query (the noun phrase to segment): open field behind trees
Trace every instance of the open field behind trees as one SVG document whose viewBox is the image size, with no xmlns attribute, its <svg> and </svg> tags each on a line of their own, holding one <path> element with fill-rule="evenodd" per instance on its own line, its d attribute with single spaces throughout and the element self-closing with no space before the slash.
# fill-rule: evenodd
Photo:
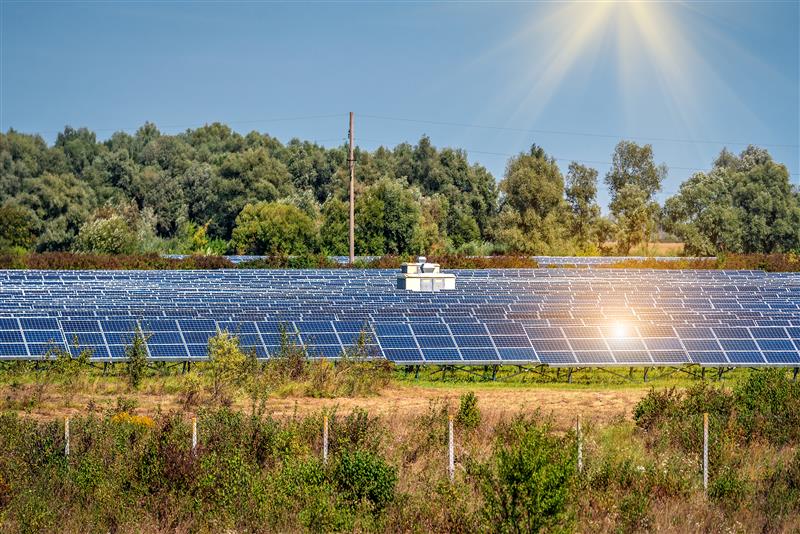
<svg viewBox="0 0 800 534">
<path fill-rule="evenodd" d="M 651 146 L 621 140 L 613 151 L 611 169 L 601 178 L 597 170 L 572 161 L 564 173 L 544 147 L 535 146 L 509 159 L 504 176 L 496 178 L 480 165 L 470 164 L 464 150 L 435 147 L 424 135 L 416 144 L 404 143 L 371 151 L 356 149 L 355 249 L 357 255 L 453 254 L 570 255 L 657 253 L 644 245 L 660 236 L 682 243 L 685 254 L 707 256 L 722 253 L 780 253 L 800 249 L 800 192 L 791 184 L 788 169 L 763 149 L 751 145 L 736 155 L 724 148 L 707 171 L 693 173 L 662 206 L 655 200 L 670 169 L 660 164 Z M 88 129 L 65 127 L 51 147 L 39 136 L 10 131 L 0 134 L 0 251 L 71 251 L 112 254 L 173 253 L 200 254 L 341 255 L 348 254 L 348 174 L 346 146 L 329 148 L 296 139 L 284 144 L 269 135 L 253 131 L 244 137 L 219 122 L 176 135 L 163 135 L 153 123 L 146 123 L 132 135 L 119 131 L 102 143 Z M 601 179 L 609 194 L 608 216 L 602 216 L 596 197 Z"/>
<path fill-rule="evenodd" d="M 614 532 L 797 532 L 800 516 L 800 387 L 785 370 L 735 370 L 716 382 L 665 370 L 651 373 L 646 385 L 638 368 L 631 377 L 597 370 L 577 371 L 568 385 L 564 372 L 528 373 L 496 383 L 465 372 L 442 375 L 426 369 L 421 376 L 350 361 L 338 367 L 292 359 L 256 367 L 224 340 L 216 345 L 217 357 L 184 374 L 179 367 L 143 368 L 119 364 L 106 372 L 71 360 L 6 365 L 0 372 L 0 529 L 4 532 L 209 532 L 292 531 L 428 532 L 543 531 Z M 702 488 L 702 412 L 710 412 L 710 481 L 707 497 Z M 454 416 L 455 470 L 453 483 L 447 475 L 447 416 Z M 578 473 L 575 416 L 581 416 L 583 470 Z M 323 414 L 329 417 L 329 459 L 322 463 Z M 70 453 L 65 458 L 64 417 L 70 416 Z M 191 416 L 198 417 L 198 447 L 192 451 Z"/>
</svg>

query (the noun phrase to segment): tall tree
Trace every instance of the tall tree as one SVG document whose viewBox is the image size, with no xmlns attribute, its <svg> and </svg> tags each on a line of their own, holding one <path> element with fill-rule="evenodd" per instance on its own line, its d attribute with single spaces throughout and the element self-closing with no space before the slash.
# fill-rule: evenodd
<svg viewBox="0 0 800 534">
<path fill-rule="evenodd" d="M 500 189 L 502 193 L 498 239 L 513 252 L 546 253 L 561 240 L 563 232 L 563 218 L 566 212 L 566 206 L 564 198 L 564 179 L 554 158 L 548 156 L 540 146 L 533 145 L 528 153 L 520 154 L 509 161 Z"/>
<path fill-rule="evenodd" d="M 576 162 L 572 162 L 567 173 L 565 194 L 572 213 L 572 233 L 580 246 L 584 247 L 590 242 L 595 224 L 600 215 L 600 209 L 596 202 L 598 170 L 580 164 Z"/>
<path fill-rule="evenodd" d="M 800 203 L 796 194 L 792 190 L 786 166 L 775 163 L 767 151 L 750 145 L 738 156 L 726 150 L 722 151 L 709 173 L 697 173 L 681 185 L 679 192 L 665 203 L 665 227 L 684 241 L 686 253 L 708 255 L 724 252 L 782 252 L 800 248 Z"/>
<path fill-rule="evenodd" d="M 612 165 L 605 178 L 611 197 L 610 210 L 617 223 L 618 230 L 617 239 L 619 252 L 629 254 L 631 248 L 642 243 L 647 244 L 656 229 L 659 207 L 653 196 L 659 191 L 667 173 L 666 165 L 655 165 L 651 144 L 642 146 L 630 141 L 622 141 L 616 146 L 613 156 Z"/>
<path fill-rule="evenodd" d="M 237 218 L 231 242 L 232 247 L 240 253 L 277 255 L 282 254 L 302 254 L 313 251 L 316 246 L 316 234 L 313 220 L 295 206 L 276 202 L 260 202 L 246 205 Z"/>
</svg>

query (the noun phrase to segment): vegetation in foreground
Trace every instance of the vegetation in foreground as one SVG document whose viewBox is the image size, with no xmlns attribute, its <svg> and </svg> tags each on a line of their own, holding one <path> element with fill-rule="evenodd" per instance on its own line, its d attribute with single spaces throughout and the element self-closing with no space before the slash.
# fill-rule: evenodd
<svg viewBox="0 0 800 534">
<path fill-rule="evenodd" d="M 663 531 L 792 532 L 800 522 L 800 386 L 777 369 L 752 372 L 730 389 L 701 382 L 685 390 L 653 389 L 627 418 L 602 426 L 583 420 L 583 471 L 577 469 L 576 434 L 572 428 L 559 427 L 540 414 L 487 416 L 481 412 L 480 393 L 466 392 L 457 404 L 434 402 L 425 410 L 404 418 L 375 416 L 358 409 L 346 415 L 334 411 L 278 418 L 257 408 L 246 413 L 226 407 L 223 397 L 199 411 L 197 449 L 192 449 L 190 420 L 176 412 L 140 413 L 132 401 L 121 399 L 115 407 L 100 412 L 91 406 L 71 421 L 70 455 L 65 457 L 62 421 L 39 422 L 13 413 L 0 415 L 0 525 L 4 532 L 62 531 L 66 532 L 267 531 L 470 532 L 636 532 Z M 710 482 L 706 497 L 701 486 L 702 412 L 710 413 Z M 456 470 L 452 483 L 447 472 L 447 415 L 455 420 Z M 322 462 L 322 415 L 329 416 L 329 460 Z"/>
</svg>

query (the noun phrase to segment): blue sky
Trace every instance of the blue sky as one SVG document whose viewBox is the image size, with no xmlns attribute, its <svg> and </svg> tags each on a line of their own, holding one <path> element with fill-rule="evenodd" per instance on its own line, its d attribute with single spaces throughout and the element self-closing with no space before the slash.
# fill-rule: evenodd
<svg viewBox="0 0 800 534">
<path fill-rule="evenodd" d="M 571 160 L 588 162 L 605 175 L 614 145 L 621 138 L 653 143 L 657 161 L 671 168 L 661 200 L 697 169 L 706 169 L 724 144 L 738 152 L 744 143 L 761 144 L 789 168 L 794 184 L 800 184 L 800 2 L 621 3 L 511 2 L 382 3 L 60 2 L 21 2 L 1 0 L 0 128 L 42 134 L 50 143 L 65 125 L 90 127 L 104 140 L 115 130 L 131 131 L 149 119 L 169 134 L 218 120 L 243 133 L 255 129 L 285 140 L 296 137 L 335 146 L 346 138 L 346 112 L 356 111 L 356 142 L 369 149 L 430 136 L 435 145 L 459 147 L 501 179 L 507 158 L 536 142 L 557 158 L 564 171 Z M 608 195 L 601 189 L 600 202 L 606 204 Z"/>
</svg>

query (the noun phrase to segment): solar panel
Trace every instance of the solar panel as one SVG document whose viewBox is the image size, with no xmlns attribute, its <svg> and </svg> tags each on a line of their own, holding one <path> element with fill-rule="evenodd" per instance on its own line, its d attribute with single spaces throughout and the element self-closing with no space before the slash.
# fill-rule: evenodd
<svg viewBox="0 0 800 534">
<path fill-rule="evenodd" d="M 38 358 L 52 350 L 90 351 L 95 359 L 122 358 L 137 329 L 145 335 L 149 357 L 157 359 L 206 358 L 209 338 L 224 330 L 236 336 L 243 348 L 264 358 L 279 351 L 283 342 L 304 345 L 312 357 L 337 357 L 350 346 L 363 344 L 374 357 L 385 357 L 401 363 L 542 363 L 548 365 L 778 365 L 795 366 L 800 352 L 800 276 L 796 273 L 766 273 L 758 271 L 654 271 L 631 269 L 550 269 L 459 270 L 456 291 L 433 293 L 401 293 L 394 288 L 394 270 L 333 270 L 117 271 L 0 271 L 0 359 Z M 609 259 L 586 259 L 584 264 L 596 265 Z M 547 261 L 579 263 L 575 257 Z"/>
</svg>

